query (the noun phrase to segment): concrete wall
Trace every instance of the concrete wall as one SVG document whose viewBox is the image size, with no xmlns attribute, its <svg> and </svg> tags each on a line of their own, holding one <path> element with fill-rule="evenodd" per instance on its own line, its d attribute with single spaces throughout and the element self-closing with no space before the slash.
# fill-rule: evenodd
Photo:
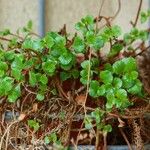
<svg viewBox="0 0 150 150">
<path fill-rule="evenodd" d="M 34 23 L 34 29 L 37 33 L 38 31 L 38 0 L 0 0 L 0 30 L 2 30 L 6 28 L 8 28 L 12 30 L 14 33 L 19 27 L 23 27 L 29 20 L 32 20 Z"/>
<path fill-rule="evenodd" d="M 48 31 L 50 30 L 54 30 L 58 31 L 65 23 L 67 26 L 67 30 L 73 32 L 74 30 L 74 25 L 78 20 L 79 22 L 80 18 L 88 14 L 90 14 L 94 16 L 97 16 L 102 0 L 45 0 L 46 2 L 46 23 L 45 23 L 47 32 Z M 34 24 L 34 29 L 37 33 L 38 31 L 38 23 L 39 19 L 38 14 L 39 9 L 38 4 L 39 0 L 0 0 L 0 30 L 4 29 L 5 28 L 9 28 L 13 30 L 14 31 L 19 27 L 24 26 L 27 22 L 29 19 L 33 20 Z M 139 0 L 121 0 L 122 6 L 121 10 L 118 16 L 114 22 L 115 23 L 122 25 L 124 30 L 125 31 L 129 30 L 130 27 L 129 22 L 135 18 L 135 14 L 136 14 L 139 3 Z M 103 9 L 101 14 L 104 15 L 110 16 L 114 15 L 118 7 L 118 0 L 105 0 Z M 147 9 L 148 7 L 148 1 L 150 0 L 144 0 L 143 3 L 143 9 Z"/>
<path fill-rule="evenodd" d="M 97 16 L 99 11 L 100 5 L 101 7 L 102 0 L 46 0 L 47 5 L 46 6 L 46 12 L 50 12 L 46 14 L 46 18 L 47 22 L 46 27 L 47 30 L 56 30 L 60 29 L 66 22 L 67 28 L 70 31 L 74 31 L 74 24 L 78 21 L 79 21 L 81 17 L 85 16 L 88 14 L 90 14 L 94 16 Z M 134 19 L 138 8 L 139 2 L 139 0 L 121 0 L 121 10 L 119 14 L 115 20 L 114 23 L 116 23 L 122 26 L 123 26 L 124 31 L 128 31 L 131 26 L 130 26 L 129 22 Z M 104 3 L 101 15 L 108 16 L 113 16 L 116 12 L 118 8 L 118 0 L 104 0 Z M 147 9 L 148 7 L 148 1 L 150 0 L 144 0 L 143 2 L 142 9 Z"/>
</svg>

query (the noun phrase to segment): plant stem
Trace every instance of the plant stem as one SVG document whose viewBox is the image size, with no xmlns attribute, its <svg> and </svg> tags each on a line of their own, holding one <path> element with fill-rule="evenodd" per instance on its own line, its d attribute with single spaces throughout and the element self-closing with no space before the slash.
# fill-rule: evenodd
<svg viewBox="0 0 150 150">
<path fill-rule="evenodd" d="M 122 135 L 128 146 L 129 150 L 133 150 L 125 134 L 122 129 L 123 128 L 119 128 L 120 131 Z"/>
<path fill-rule="evenodd" d="M 96 136 L 95 149 L 98 150 L 99 144 L 99 139 L 100 141 L 99 136 L 99 131 L 97 127 Z"/>
<path fill-rule="evenodd" d="M 107 150 L 107 133 L 104 133 L 103 136 L 104 143 L 103 150 Z"/>
<path fill-rule="evenodd" d="M 0 40 L 6 41 L 10 42 L 12 40 L 2 37 L 0 37 Z"/>
<path fill-rule="evenodd" d="M 140 0 L 140 1 L 139 5 L 138 10 L 135 21 L 136 22 L 132 23 L 133 27 L 136 27 L 138 20 L 141 9 L 143 0 Z"/>
<path fill-rule="evenodd" d="M 86 105 L 85 107 L 87 99 L 89 90 L 90 74 L 91 74 L 91 56 L 92 52 L 90 48 L 89 50 L 89 62 L 88 71 L 88 75 L 87 84 L 86 93 L 83 106 L 85 114 L 86 116 Z"/>
</svg>

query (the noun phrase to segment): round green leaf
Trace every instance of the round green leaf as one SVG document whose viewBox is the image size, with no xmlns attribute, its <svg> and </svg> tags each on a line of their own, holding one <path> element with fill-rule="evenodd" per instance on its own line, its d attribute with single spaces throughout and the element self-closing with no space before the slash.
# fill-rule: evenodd
<svg viewBox="0 0 150 150">
<path fill-rule="evenodd" d="M 90 61 L 88 60 L 86 60 L 81 63 L 81 67 L 88 70 L 90 65 Z"/>
<path fill-rule="evenodd" d="M 120 99 L 126 99 L 127 98 L 127 94 L 126 90 L 122 89 L 116 89 L 115 92 L 116 97 Z"/>
<path fill-rule="evenodd" d="M 93 80 L 90 82 L 89 95 L 93 97 L 98 97 L 99 95 L 97 94 L 103 94 L 104 90 L 103 92 L 104 89 L 101 87 L 100 89 L 100 85 L 98 81 L 94 80 Z"/>
<path fill-rule="evenodd" d="M 63 65 L 67 65 L 72 61 L 73 57 L 74 56 L 70 53 L 64 53 L 58 58 L 61 64 Z"/>
<path fill-rule="evenodd" d="M 78 36 L 76 36 L 74 40 L 74 41 L 73 45 L 72 45 L 75 51 L 75 52 L 80 53 L 84 53 L 85 51 L 85 45 L 83 40 Z"/>
<path fill-rule="evenodd" d="M 31 86 L 35 86 L 37 83 L 37 79 L 36 74 L 32 71 L 30 71 L 29 74 L 29 83 Z"/>
<path fill-rule="evenodd" d="M 121 88 L 122 86 L 122 80 L 119 78 L 115 77 L 113 81 L 113 84 L 115 88 Z"/>
<path fill-rule="evenodd" d="M 39 101 L 43 101 L 45 97 L 43 94 L 39 93 L 36 95 L 36 99 Z"/>
<path fill-rule="evenodd" d="M 107 84 L 108 83 L 112 83 L 113 79 L 113 76 L 111 72 L 107 70 L 103 71 L 101 71 L 100 74 L 100 79 L 101 79 L 103 83 Z"/>
<path fill-rule="evenodd" d="M 71 76 L 72 75 L 68 72 L 61 72 L 60 74 L 60 78 L 63 82 L 64 81 L 70 78 Z"/>
<path fill-rule="evenodd" d="M 103 96 L 105 93 L 105 87 L 106 86 L 102 85 L 98 88 L 97 93 L 98 96 Z"/>
<path fill-rule="evenodd" d="M 40 77 L 39 81 L 43 84 L 47 84 L 48 83 L 48 79 L 46 75 L 44 74 L 43 73 Z"/>
</svg>

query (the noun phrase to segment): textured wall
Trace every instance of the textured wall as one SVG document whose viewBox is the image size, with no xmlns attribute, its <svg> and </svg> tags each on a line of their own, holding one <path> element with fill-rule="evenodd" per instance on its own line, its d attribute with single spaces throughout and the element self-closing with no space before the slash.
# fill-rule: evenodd
<svg viewBox="0 0 150 150">
<path fill-rule="evenodd" d="M 58 31 L 66 22 L 67 28 L 68 30 L 73 32 L 74 30 L 74 25 L 78 20 L 79 22 L 80 18 L 88 14 L 94 15 L 94 16 L 98 15 L 99 8 L 102 1 L 103 0 L 45 0 L 46 2 L 46 29 L 47 31 L 51 30 L 55 30 Z M 9 28 L 13 30 L 14 31 L 19 27 L 21 27 L 26 24 L 29 19 L 33 20 L 34 24 L 34 28 L 37 33 L 38 29 L 38 19 L 39 21 L 38 12 L 38 4 L 39 0 L 0 0 L 0 30 L 4 29 L 5 28 Z M 129 30 L 130 26 L 131 27 L 128 22 L 135 18 L 135 14 L 136 14 L 139 3 L 139 0 L 121 0 L 122 6 L 121 10 L 118 16 L 115 20 L 114 23 L 116 23 L 122 25 L 124 30 L 125 31 Z M 105 0 L 104 6 L 101 14 L 104 15 L 110 16 L 114 15 L 118 7 L 118 0 Z M 143 0 L 143 8 L 148 8 L 148 1 L 150 0 Z"/>
<path fill-rule="evenodd" d="M 0 30 L 2 30 L 6 28 L 9 28 L 14 32 L 20 27 L 24 26 L 30 19 L 34 22 L 34 29 L 37 33 L 38 29 L 38 0 L 0 0 Z"/>
<path fill-rule="evenodd" d="M 98 13 L 102 0 L 46 0 L 46 12 L 48 12 L 46 15 L 46 21 L 47 19 L 46 28 L 48 30 L 57 30 L 61 28 L 66 22 L 67 26 L 67 29 L 70 31 L 74 31 L 73 28 L 75 23 L 82 17 L 88 14 L 94 15 L 94 16 L 98 15 Z M 129 22 L 133 19 L 134 19 L 138 8 L 139 2 L 139 0 L 121 0 L 121 10 L 119 14 L 115 20 L 114 23 L 116 23 L 122 26 L 123 26 L 124 30 L 125 31 L 129 30 L 130 27 Z M 104 15 L 113 16 L 115 13 L 118 7 L 118 0 L 105 0 L 103 9 L 101 14 Z M 143 9 L 147 9 L 148 7 L 148 1 L 150 0 L 144 0 L 143 3 L 142 7 Z"/>
</svg>

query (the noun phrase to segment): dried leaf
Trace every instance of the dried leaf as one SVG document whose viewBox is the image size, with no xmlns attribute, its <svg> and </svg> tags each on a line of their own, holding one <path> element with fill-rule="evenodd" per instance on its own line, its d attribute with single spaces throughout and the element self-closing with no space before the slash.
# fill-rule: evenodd
<svg viewBox="0 0 150 150">
<path fill-rule="evenodd" d="M 36 103 L 34 103 L 33 106 L 32 110 L 33 112 L 37 112 L 38 108 L 38 104 Z"/>
<path fill-rule="evenodd" d="M 125 122 L 120 119 L 119 117 L 118 119 L 119 123 L 118 127 L 124 127 L 125 126 Z"/>
<path fill-rule="evenodd" d="M 75 102 L 76 101 L 78 105 L 83 105 L 85 101 L 85 97 L 87 97 L 83 94 L 79 95 L 75 98 Z"/>
<path fill-rule="evenodd" d="M 25 120 L 24 119 L 26 116 L 27 115 L 23 113 L 21 114 L 20 115 L 18 118 L 19 121 Z"/>
</svg>

